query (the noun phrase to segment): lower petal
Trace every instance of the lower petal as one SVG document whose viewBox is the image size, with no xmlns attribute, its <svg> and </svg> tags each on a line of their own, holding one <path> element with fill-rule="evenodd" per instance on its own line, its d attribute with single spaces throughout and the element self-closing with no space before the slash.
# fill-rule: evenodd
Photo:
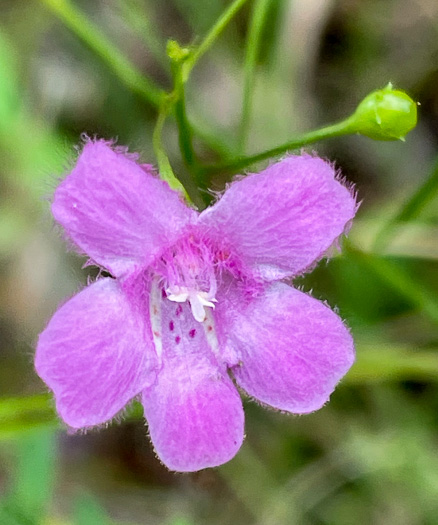
<svg viewBox="0 0 438 525">
<path fill-rule="evenodd" d="M 116 281 L 107 277 L 93 283 L 71 299 L 57 311 L 39 338 L 35 360 L 36 371 L 55 394 L 57 410 L 64 421 L 73 428 L 82 428 L 100 424 L 113 418 L 132 398 L 138 394 L 155 379 L 156 358 L 153 349 L 151 340 L 140 316 L 132 310 Z"/>
<path fill-rule="evenodd" d="M 195 321 L 187 303 L 177 304 L 164 298 L 161 311 L 163 348 L 162 367 L 155 383 L 143 392 L 142 400 L 152 442 L 161 461 L 171 470 L 188 472 L 216 466 L 225 463 L 237 453 L 243 441 L 244 425 L 244 415 L 240 396 L 226 372 L 225 367 L 219 365 L 205 334 L 203 323 Z"/>
<path fill-rule="evenodd" d="M 319 301 L 281 282 L 269 287 L 264 295 L 246 301 L 236 290 L 228 294 L 236 294 L 226 302 L 226 309 L 218 312 L 226 326 L 228 337 L 228 343 L 240 357 L 241 363 L 232 369 L 238 383 L 250 395 L 271 406 L 294 413 L 307 413 L 317 410 L 327 402 L 337 383 L 348 371 L 354 360 L 354 349 L 352 337 L 340 318 L 329 308 Z M 237 310 L 230 305 L 241 305 L 241 310 Z"/>
</svg>

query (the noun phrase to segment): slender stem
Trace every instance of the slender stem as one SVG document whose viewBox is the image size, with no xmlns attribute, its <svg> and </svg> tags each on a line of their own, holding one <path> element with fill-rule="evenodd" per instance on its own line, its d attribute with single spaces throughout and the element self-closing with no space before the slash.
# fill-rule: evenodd
<svg viewBox="0 0 438 525">
<path fill-rule="evenodd" d="M 33 396 L 29 396 L 12 398 L 0 398 L 0 441 L 4 439 L 9 439 L 13 436 L 22 435 L 36 429 L 48 427 L 55 428 L 60 423 L 55 413 L 53 399 L 49 394 L 38 394 Z"/>
<path fill-rule="evenodd" d="M 174 80 L 174 90 L 176 98 L 175 107 L 175 116 L 178 129 L 180 150 L 185 164 L 189 169 L 196 164 L 196 158 L 193 146 L 193 132 L 187 117 L 185 101 L 185 91 L 182 73 L 183 62 L 174 62 L 172 65 L 172 72 Z"/>
<path fill-rule="evenodd" d="M 175 101 L 174 92 L 164 100 L 160 109 L 153 135 L 153 146 L 159 169 L 161 179 L 167 181 L 171 188 L 181 193 L 189 204 L 194 204 L 200 208 L 204 208 L 204 200 L 198 189 L 193 183 L 191 179 L 184 179 L 184 184 L 176 177 L 173 171 L 164 147 L 162 143 L 162 133 L 165 121 L 170 112 L 174 109 Z"/>
<path fill-rule="evenodd" d="M 17 419 L 24 416 L 28 412 L 46 412 L 53 413 L 52 402 L 52 397 L 48 394 L 40 394 L 27 397 L 5 398 L 0 398 L 0 421 L 15 418 Z"/>
<path fill-rule="evenodd" d="M 421 310 L 436 324 L 438 324 L 438 301 L 435 295 L 428 290 L 424 285 L 412 277 L 397 264 L 393 262 L 388 258 L 361 251 L 349 242 L 344 241 L 344 251 L 354 259 L 365 265 L 371 270 L 395 291 L 405 298 L 413 305 L 417 307 Z"/>
<path fill-rule="evenodd" d="M 362 384 L 370 382 L 393 381 L 403 380 L 407 378 L 421 380 L 438 378 L 438 361 L 437 356 L 438 348 L 429 348 L 425 350 L 412 349 L 401 345 L 387 344 L 374 344 L 368 343 L 364 344 L 358 343 L 357 350 L 357 360 L 355 364 L 343 380 L 343 384 Z"/>
<path fill-rule="evenodd" d="M 243 6 L 248 0 L 234 0 L 227 10 L 225 10 L 199 45 L 194 50 L 184 65 L 184 81 L 187 81 L 189 74 L 191 70 L 199 60 L 209 49 L 235 15 Z"/>
<path fill-rule="evenodd" d="M 162 132 L 165 121 L 171 108 L 171 104 L 169 100 L 166 100 L 161 107 L 153 134 L 153 146 L 159 169 L 161 179 L 167 181 L 167 182 L 171 188 L 182 193 L 188 202 L 190 202 L 190 198 L 181 182 L 176 177 L 173 171 L 162 143 Z"/>
<path fill-rule="evenodd" d="M 98 27 L 94 24 L 79 10 L 68 0 L 38 0 L 44 4 L 56 15 L 89 47 L 110 67 L 129 89 L 138 94 L 149 103 L 158 107 L 163 96 L 163 91 L 158 87 L 135 67 L 104 34 Z"/>
<path fill-rule="evenodd" d="M 199 170 L 202 177 L 213 175 L 217 173 L 234 173 L 255 163 L 269 158 L 283 154 L 288 151 L 298 149 L 310 144 L 329 138 L 345 135 L 354 132 L 349 118 L 345 120 L 302 135 L 286 143 L 274 148 L 262 152 L 257 154 L 243 157 L 239 157 L 224 163 L 204 167 Z"/>
<path fill-rule="evenodd" d="M 238 151 L 244 154 L 250 122 L 252 104 L 255 86 L 255 76 L 257 61 L 260 49 L 262 32 L 263 32 L 271 4 L 271 0 L 256 0 L 254 6 L 251 20 L 248 32 L 244 69 L 244 77 L 243 100 L 238 142 L 239 146 Z"/>
<path fill-rule="evenodd" d="M 435 197 L 438 192 L 438 159 L 437 159 L 429 176 L 411 197 L 406 201 L 397 214 L 386 223 L 376 237 L 374 247 L 375 251 L 381 251 L 384 247 L 394 229 L 399 223 L 408 221 L 417 218 L 420 213 Z"/>
<path fill-rule="evenodd" d="M 38 0 L 45 5 L 57 16 L 91 49 L 96 53 L 126 86 L 149 104 L 159 108 L 162 100 L 166 94 L 138 70 L 99 29 L 96 25 L 89 21 L 83 13 L 76 9 L 70 0 Z M 193 130 L 211 150 L 220 154 L 226 147 L 220 144 L 218 139 L 213 137 L 201 128 L 202 122 L 192 127 Z"/>
<path fill-rule="evenodd" d="M 368 341 L 364 343 L 357 340 L 358 358 L 352 369 L 343 380 L 341 385 L 350 384 L 365 384 L 370 382 L 397 381 L 409 379 L 438 381 L 438 374 L 437 347 L 432 347 L 422 350 L 411 351 L 408 347 L 391 343 L 377 341 L 371 345 Z M 54 427 L 59 426 L 59 419 L 54 410 L 54 402 L 52 396 L 48 394 L 38 394 L 31 396 L 9 398 L 5 397 L 0 398 L 0 439 L 25 432 L 34 428 L 47 426 Z M 128 408 L 127 418 L 133 420 L 139 419 L 144 415 L 141 405 L 136 402 Z M 234 468 L 240 464 L 232 462 L 220 467 L 219 471 L 228 480 L 234 480 Z M 250 452 L 244 444 L 243 450 Z M 258 465 L 254 464 L 257 471 Z"/>
</svg>

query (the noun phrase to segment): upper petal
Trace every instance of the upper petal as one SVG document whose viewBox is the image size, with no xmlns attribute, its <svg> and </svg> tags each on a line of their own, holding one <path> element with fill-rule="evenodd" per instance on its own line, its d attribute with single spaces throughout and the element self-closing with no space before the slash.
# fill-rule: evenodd
<svg viewBox="0 0 438 525">
<path fill-rule="evenodd" d="M 55 394 L 57 410 L 64 421 L 73 428 L 81 428 L 100 424 L 111 419 L 135 396 L 155 379 L 156 359 L 150 334 L 139 313 L 133 310 L 115 280 L 106 278 L 93 283 L 71 299 L 57 311 L 39 338 L 35 360 L 35 365 L 37 372 Z"/>
<path fill-rule="evenodd" d="M 229 460 L 236 454 L 242 443 L 244 431 L 244 417 L 242 404 L 239 394 L 227 374 L 225 367 L 218 364 L 215 355 L 215 345 L 207 340 L 206 331 L 210 325 L 195 321 L 187 303 L 177 304 L 166 299 L 162 301 L 161 322 L 162 330 L 159 335 L 162 339 L 163 352 L 161 369 L 154 384 L 143 392 L 142 400 L 152 442 L 159 457 L 170 470 L 190 472 L 219 465 Z"/>
<path fill-rule="evenodd" d="M 106 268 L 115 276 L 121 275 L 137 266 L 145 267 L 162 248 L 174 242 L 184 227 L 192 218 L 195 212 L 187 207 L 176 192 L 170 189 L 167 183 L 154 176 L 150 167 L 138 165 L 135 161 L 135 156 L 126 155 L 119 149 L 112 149 L 106 141 L 99 140 L 86 143 L 73 170 L 56 190 L 52 210 L 54 217 L 65 229 L 69 237 L 98 264 Z"/>
<path fill-rule="evenodd" d="M 211 235 L 226 239 L 240 256 L 243 262 L 256 268 L 266 280 L 283 278 L 288 275 L 297 275 L 323 256 L 327 250 L 344 231 L 348 222 L 353 218 L 357 207 L 353 193 L 337 180 L 335 171 L 331 165 L 319 158 L 308 155 L 290 156 L 259 173 L 250 175 L 231 184 L 222 197 L 214 206 L 204 211 L 200 217 L 200 223 L 211 229 Z"/>
<path fill-rule="evenodd" d="M 264 295 L 256 298 L 248 298 L 236 289 L 228 289 L 226 299 L 219 298 L 216 310 L 217 322 L 222 324 L 228 338 L 227 343 L 239 356 L 241 362 L 232 369 L 238 383 L 248 394 L 273 407 L 295 413 L 307 413 L 319 409 L 328 399 L 338 382 L 350 368 L 354 360 L 354 349 L 352 337 L 340 318 L 329 308 L 319 301 L 283 283 L 276 283 L 268 287 Z"/>
</svg>

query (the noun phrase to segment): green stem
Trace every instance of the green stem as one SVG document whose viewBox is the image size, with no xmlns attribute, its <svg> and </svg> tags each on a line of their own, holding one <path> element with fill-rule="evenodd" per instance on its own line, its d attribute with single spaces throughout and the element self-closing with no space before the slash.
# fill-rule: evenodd
<svg viewBox="0 0 438 525">
<path fill-rule="evenodd" d="M 54 428 L 60 423 L 54 410 L 54 405 L 52 397 L 47 394 L 38 394 L 33 396 L 10 398 L 0 398 L 0 440 L 7 439 L 30 432 L 40 428 L 50 427 Z"/>
<path fill-rule="evenodd" d="M 418 217 L 421 212 L 435 197 L 438 192 L 438 159 L 437 159 L 429 176 L 424 182 L 402 207 L 396 215 L 386 223 L 376 237 L 374 247 L 375 251 L 381 251 L 384 247 L 394 229 L 400 223 L 409 221 Z"/>
<path fill-rule="evenodd" d="M 238 141 L 239 145 L 239 152 L 244 153 L 245 149 L 250 122 L 252 104 L 255 86 L 255 76 L 257 61 L 259 53 L 261 41 L 261 36 L 264 28 L 271 3 L 271 0 L 256 0 L 254 6 L 251 20 L 248 32 L 244 69 L 244 81 L 242 110 Z"/>
<path fill-rule="evenodd" d="M 363 343 L 358 339 L 357 344 L 357 361 L 351 370 L 342 381 L 341 386 L 350 384 L 355 385 L 373 382 L 396 381 L 413 379 L 421 381 L 438 381 L 438 371 L 437 348 L 433 347 L 423 350 L 413 349 L 409 347 L 385 342 L 377 341 L 373 344 L 369 342 Z M 33 429 L 47 426 L 54 427 L 59 425 L 59 419 L 55 412 L 53 397 L 48 394 L 38 394 L 32 396 L 8 398 L 0 398 L 0 439 L 7 438 Z M 140 403 L 134 403 L 128 410 L 126 415 L 127 419 L 139 419 L 144 415 Z M 221 474 L 228 479 L 234 479 L 236 463 L 230 463 L 220 468 Z M 257 471 L 259 466 L 254 464 Z"/>
<path fill-rule="evenodd" d="M 406 298 L 410 303 L 417 307 L 435 323 L 438 324 L 438 302 L 436 296 L 432 293 L 421 283 L 414 279 L 398 265 L 387 258 L 364 252 L 355 247 L 349 242 L 344 240 L 344 252 L 360 263 L 364 264 L 394 290 L 402 296 Z"/>
<path fill-rule="evenodd" d="M 48 394 L 39 394 L 34 396 L 10 398 L 0 398 L 0 422 L 5 420 L 14 418 L 17 419 L 24 416 L 29 412 L 46 412 L 53 413 L 52 402 L 52 397 Z"/>
<path fill-rule="evenodd" d="M 184 82 L 186 82 L 189 76 L 191 70 L 199 60 L 209 49 L 235 15 L 243 6 L 248 0 L 234 0 L 227 10 L 225 10 L 211 29 L 198 46 L 193 51 L 187 60 L 184 65 Z"/>
<path fill-rule="evenodd" d="M 102 33 L 98 27 L 94 24 L 79 10 L 68 0 L 38 0 L 44 4 L 56 15 L 89 47 L 110 67 L 129 89 L 136 93 L 152 105 L 158 107 L 163 96 L 163 91 L 158 87 L 127 60 L 114 44 Z"/>
<path fill-rule="evenodd" d="M 45 5 L 57 16 L 81 39 L 93 50 L 125 85 L 149 104 L 160 107 L 161 101 L 166 94 L 139 71 L 112 43 L 102 32 L 79 11 L 75 8 L 69 0 L 38 0 Z M 208 147 L 212 151 L 222 155 L 228 148 L 215 137 L 203 130 L 203 123 L 199 122 L 196 126 L 192 124 L 192 129 Z"/>
<path fill-rule="evenodd" d="M 175 115 L 178 131 L 180 150 L 185 164 L 189 170 L 196 164 L 196 158 L 193 146 L 193 132 L 187 117 L 185 101 L 185 92 L 182 71 L 183 62 L 174 62 L 172 65 L 172 72 L 174 80 L 174 92 L 176 97 L 175 108 Z"/>
<path fill-rule="evenodd" d="M 437 348 L 430 348 L 426 351 L 413 349 L 406 347 L 389 344 L 388 345 L 379 343 L 373 344 L 368 343 L 365 345 L 359 343 L 357 347 L 357 361 L 343 380 L 343 384 L 361 384 L 374 382 L 380 382 L 383 380 L 399 381 L 408 378 L 412 380 L 432 380 L 438 378 L 438 369 Z"/>
<path fill-rule="evenodd" d="M 162 104 L 154 130 L 153 135 L 153 146 L 158 165 L 160 176 L 161 179 L 166 181 L 171 188 L 182 193 L 188 202 L 191 202 L 185 188 L 175 175 L 170 164 L 169 160 L 162 143 L 162 133 L 165 121 L 172 106 L 170 100 L 165 100 Z"/>
<path fill-rule="evenodd" d="M 200 169 L 200 176 L 206 177 L 219 173 L 223 173 L 232 174 L 257 162 L 276 156 L 283 154 L 290 150 L 295 150 L 316 142 L 329 138 L 345 135 L 354 132 L 350 119 L 348 119 L 302 135 L 286 143 L 274 148 L 262 152 L 257 154 L 243 157 L 239 157 L 223 163 L 204 167 Z"/>
<path fill-rule="evenodd" d="M 173 109 L 174 111 L 175 99 L 174 93 L 168 95 L 168 98 L 163 101 L 153 133 L 153 146 L 160 174 L 160 179 L 167 181 L 171 188 L 181 193 L 189 204 L 193 204 L 202 209 L 204 206 L 204 201 L 197 188 L 190 179 L 188 180 L 184 179 L 184 184 L 176 177 L 173 171 L 164 147 L 162 143 L 162 133 L 166 118 Z"/>
</svg>

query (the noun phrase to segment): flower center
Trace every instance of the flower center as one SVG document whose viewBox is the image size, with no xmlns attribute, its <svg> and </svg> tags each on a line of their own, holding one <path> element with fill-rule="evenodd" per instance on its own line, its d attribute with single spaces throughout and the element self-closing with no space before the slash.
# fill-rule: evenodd
<svg viewBox="0 0 438 525">
<path fill-rule="evenodd" d="M 193 236 L 189 236 L 163 254 L 155 267 L 155 271 L 160 278 L 168 300 L 179 303 L 189 302 L 194 319 L 199 322 L 204 322 L 207 316 L 206 308 L 214 308 L 216 301 L 215 297 L 217 290 L 217 285 L 214 268 L 214 261 L 212 250 L 202 241 L 196 240 Z"/>
</svg>

